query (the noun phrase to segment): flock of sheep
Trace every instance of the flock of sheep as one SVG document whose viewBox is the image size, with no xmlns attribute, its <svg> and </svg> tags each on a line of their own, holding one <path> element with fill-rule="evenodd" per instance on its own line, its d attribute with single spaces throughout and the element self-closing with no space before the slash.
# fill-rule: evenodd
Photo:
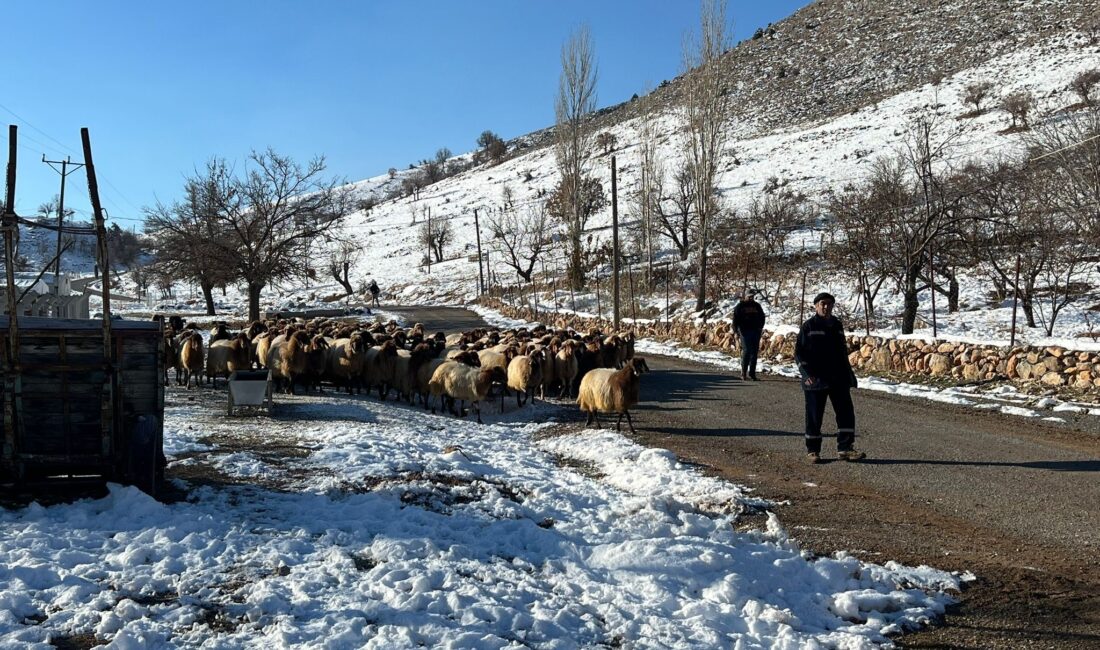
<svg viewBox="0 0 1100 650">
<path fill-rule="evenodd" d="M 594 330 L 583 335 L 571 330 L 549 330 L 543 326 L 507 330 L 483 329 L 448 335 L 441 332 L 428 336 L 420 323 L 406 329 L 394 323 L 350 323 L 320 318 L 308 322 L 256 321 L 234 334 L 221 322 L 212 328 L 205 350 L 203 335 L 193 323 L 186 326 L 174 315 L 165 326 L 165 381 L 168 385 L 168 368 L 174 368 L 177 384 L 190 388 L 192 377 L 198 387 L 204 378 L 216 387 L 216 378 L 228 378 L 233 371 L 268 368 L 276 385 L 292 393 L 296 385 L 320 391 L 324 382 L 344 390 L 370 393 L 375 390 L 383 401 L 391 394 L 412 404 L 417 400 L 434 413 L 433 398 L 454 415 L 465 414 L 468 401 L 481 421 L 480 403 L 499 392 L 502 411 L 507 391 L 514 391 L 519 408 L 535 396 L 556 390 L 559 398 L 576 395 L 580 409 L 588 414 L 587 424 L 599 425 L 597 412 L 618 414 L 617 429 L 625 415 L 631 432 L 635 430 L 628 410 L 639 402 L 639 377 L 649 369 L 644 359 L 634 357 L 634 332 L 607 334 Z"/>
</svg>

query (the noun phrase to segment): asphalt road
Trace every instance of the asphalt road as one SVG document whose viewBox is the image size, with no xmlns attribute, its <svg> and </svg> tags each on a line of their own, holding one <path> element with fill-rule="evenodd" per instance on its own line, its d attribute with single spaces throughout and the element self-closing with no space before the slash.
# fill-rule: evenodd
<svg viewBox="0 0 1100 650">
<path fill-rule="evenodd" d="M 946 619 L 946 625 L 901 638 L 902 646 L 937 648 L 1100 648 L 1100 433 L 1094 419 L 1082 418 L 1067 426 L 861 390 L 853 392 L 857 418 L 857 446 L 869 454 L 861 463 L 836 461 L 835 442 L 826 437 L 822 465 L 806 464 L 802 438 L 803 394 L 796 380 L 765 375 L 761 382 L 743 382 L 727 372 L 679 359 L 649 356 L 650 374 L 643 378 L 640 404 L 634 415 L 638 443 L 669 449 L 708 472 L 754 488 L 761 497 L 791 502 L 779 508 L 780 519 L 804 547 L 823 554 L 845 549 L 870 561 L 894 560 L 974 573 L 979 577 Z M 428 331 L 469 329 L 484 323 L 470 311 L 441 308 L 388 309 L 425 324 Z"/>
</svg>

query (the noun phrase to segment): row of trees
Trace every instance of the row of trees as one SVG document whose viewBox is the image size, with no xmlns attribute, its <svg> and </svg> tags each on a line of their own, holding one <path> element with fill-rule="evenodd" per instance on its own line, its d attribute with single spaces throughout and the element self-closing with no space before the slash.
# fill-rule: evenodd
<svg viewBox="0 0 1100 650">
<path fill-rule="evenodd" d="M 893 155 L 874 162 L 866 179 L 833 192 L 828 202 L 831 232 L 830 261 L 855 277 L 869 317 L 874 318 L 876 296 L 884 285 L 903 295 L 902 333 L 914 331 L 920 292 L 931 290 L 944 297 L 949 311 L 959 310 L 959 275 L 967 271 L 989 279 L 995 301 L 1017 294 L 1029 327 L 1043 326 L 1049 336 L 1062 309 L 1090 292 L 1089 274 L 1098 270 L 1100 239 L 1100 111 L 1092 109 L 1035 129 L 1027 138 L 1028 154 L 994 161 L 966 161 L 955 163 L 952 144 L 959 131 L 944 129 L 938 116 L 928 115 L 913 119 L 902 147 Z"/>
<path fill-rule="evenodd" d="M 303 165 L 270 149 L 252 153 L 244 170 L 238 173 L 224 159 L 214 158 L 184 182 L 184 198 L 169 205 L 159 204 L 146 210 L 146 230 L 154 246 L 156 268 L 162 276 L 197 284 L 203 292 L 209 314 L 214 313 L 213 288 L 239 282 L 247 287 L 250 320 L 260 318 L 259 302 L 263 290 L 274 282 L 317 273 L 311 266 L 316 252 L 313 247 L 323 244 L 329 251 L 329 272 L 351 292 L 348 274 L 356 248 L 339 241 L 336 227 L 354 207 L 350 190 L 344 181 L 326 177 L 324 157 L 315 158 Z"/>
</svg>

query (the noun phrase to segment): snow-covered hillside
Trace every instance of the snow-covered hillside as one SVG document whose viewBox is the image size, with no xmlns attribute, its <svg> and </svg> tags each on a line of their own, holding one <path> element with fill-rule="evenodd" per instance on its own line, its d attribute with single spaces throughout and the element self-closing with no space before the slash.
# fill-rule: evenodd
<svg viewBox="0 0 1100 650">
<path fill-rule="evenodd" d="M 970 82 L 995 79 L 1001 94 L 1027 89 L 1039 100 L 1039 122 L 1057 119 L 1057 111 L 1075 102 L 1066 85 L 1076 74 L 1100 65 L 1100 47 L 1085 34 L 1061 33 L 1027 47 L 1015 49 L 934 83 L 914 88 L 837 118 L 776 128 L 761 128 L 756 121 L 732 121 L 730 152 L 718 184 L 727 206 L 742 211 L 772 177 L 820 204 L 827 190 L 864 177 L 874 158 L 894 152 L 912 115 L 937 110 L 944 122 L 965 129 L 948 160 L 956 164 L 969 159 L 995 159 L 1021 153 L 1024 147 L 1020 134 L 1004 134 L 1010 117 L 995 109 L 974 118 L 964 118 L 963 89 Z M 476 244 L 474 209 L 482 215 L 482 239 L 489 251 L 484 215 L 501 204 L 504 187 L 510 187 L 520 210 L 541 201 L 558 181 L 552 149 L 545 147 L 530 150 L 497 166 L 483 166 L 424 188 L 417 200 L 407 198 L 380 203 L 368 214 L 356 213 L 349 220 L 346 231 L 362 243 L 365 254 L 355 273 L 375 277 L 401 300 L 454 302 L 473 297 L 477 286 Z M 963 280 L 962 302 L 970 308 L 946 318 L 941 313 L 941 333 L 995 340 L 1006 339 L 1010 308 L 986 309 L 981 285 Z M 639 181 L 637 120 L 629 120 L 610 127 L 618 142 L 620 217 L 627 227 L 637 221 L 626 198 Z M 452 219 L 456 239 L 448 250 L 449 261 L 432 265 L 430 276 L 421 264 L 424 255 L 413 213 L 423 216 L 429 208 L 434 219 Z M 660 147 L 668 172 L 680 156 L 679 117 L 672 108 L 659 117 Z M 844 302 L 855 303 L 854 283 L 849 278 L 834 275 L 815 284 L 811 290 L 830 290 Z M 1081 308 L 1069 307 L 1056 334 L 1070 336 L 1088 327 Z M 770 307 L 785 321 L 797 320 L 798 301 L 781 295 Z M 596 239 L 610 238 L 610 207 L 591 220 L 589 228 Z M 393 180 L 386 175 L 357 183 L 359 191 L 382 196 Z M 592 160 L 591 171 L 610 190 L 610 155 L 601 155 Z M 561 277 L 565 262 L 559 249 L 546 262 L 548 276 Z M 506 282 L 514 282 L 498 253 L 490 253 L 489 262 Z M 900 310 L 901 296 L 879 298 L 884 311 Z M 806 241 L 811 248 L 818 241 L 817 232 L 797 233 L 790 243 Z"/>
</svg>

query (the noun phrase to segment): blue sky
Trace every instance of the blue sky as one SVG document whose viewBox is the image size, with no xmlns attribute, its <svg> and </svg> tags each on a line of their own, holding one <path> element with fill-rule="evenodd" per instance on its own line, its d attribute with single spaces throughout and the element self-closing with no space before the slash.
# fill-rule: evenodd
<svg viewBox="0 0 1100 650">
<path fill-rule="evenodd" d="M 578 25 L 589 25 L 599 68 L 599 106 L 613 105 L 680 73 L 683 35 L 697 28 L 699 3 L 685 0 L 546 0 L 286 2 L 282 1 L 101 2 L 20 0 L 4 3 L 5 59 L 0 84 L 0 119 L 19 126 L 17 212 L 29 217 L 59 190 L 59 177 L 40 158 L 82 160 L 79 128 L 89 127 L 101 194 L 110 219 L 128 227 L 139 223 L 143 206 L 177 199 L 184 177 L 215 154 L 242 165 L 251 150 L 269 147 L 303 161 L 324 153 L 331 175 L 355 181 L 427 158 L 444 145 L 456 153 L 472 150 L 478 135 L 487 128 L 508 139 L 552 124 L 561 45 Z M 770 0 L 766 2 L 730 2 L 736 40 L 807 5 L 809 0 Z M 83 170 L 69 176 L 65 203 L 86 217 L 89 204 Z M 8 146 L 5 127 L 0 142 L 5 160 Z"/>
</svg>

